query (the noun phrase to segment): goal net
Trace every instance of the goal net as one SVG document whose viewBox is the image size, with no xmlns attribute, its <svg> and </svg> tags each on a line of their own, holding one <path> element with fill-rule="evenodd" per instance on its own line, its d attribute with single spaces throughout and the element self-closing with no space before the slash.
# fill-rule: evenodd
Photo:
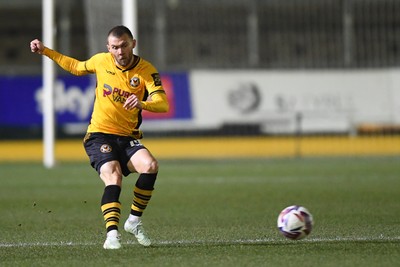
<svg viewBox="0 0 400 267">
<path fill-rule="evenodd" d="M 97 53 L 100 51 L 104 51 L 106 47 L 106 36 L 109 30 L 116 25 L 122 24 L 122 1 L 98 0 L 85 0 L 84 5 L 86 16 L 87 37 L 89 46 L 88 47 L 88 51 L 90 55 Z"/>
</svg>

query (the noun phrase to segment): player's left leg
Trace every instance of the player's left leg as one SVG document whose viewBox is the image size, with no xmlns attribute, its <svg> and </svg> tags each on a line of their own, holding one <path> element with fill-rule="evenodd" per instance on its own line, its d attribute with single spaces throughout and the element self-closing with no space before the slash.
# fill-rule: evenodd
<svg viewBox="0 0 400 267">
<path fill-rule="evenodd" d="M 154 185 L 157 177 L 158 169 L 158 164 L 156 160 L 147 149 L 140 149 L 132 156 L 128 164 L 128 167 L 131 172 L 138 172 L 139 176 L 135 185 L 133 192 L 134 196 L 132 202 L 130 214 L 123 228 L 128 232 L 134 234 L 140 244 L 144 246 L 150 246 L 151 242 L 144 230 L 141 221 L 141 217 L 151 198 L 154 189 Z"/>
</svg>

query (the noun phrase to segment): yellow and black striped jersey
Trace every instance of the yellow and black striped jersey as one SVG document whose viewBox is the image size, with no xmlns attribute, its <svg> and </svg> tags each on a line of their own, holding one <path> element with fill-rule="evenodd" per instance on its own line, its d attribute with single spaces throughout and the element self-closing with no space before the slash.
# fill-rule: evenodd
<svg viewBox="0 0 400 267">
<path fill-rule="evenodd" d="M 123 108 L 124 101 L 133 93 L 142 101 L 142 109 L 148 110 L 154 112 L 165 112 L 169 109 L 168 102 L 161 81 L 159 73 L 153 65 L 147 61 L 135 55 L 132 65 L 124 69 L 117 65 L 111 53 L 100 53 L 96 54 L 86 61 L 79 61 L 73 58 L 61 54 L 51 49 L 46 48 L 42 53 L 52 59 L 64 69 L 75 75 L 96 74 L 97 82 L 96 87 L 94 107 L 90 123 L 87 130 L 88 133 L 99 132 L 141 138 L 142 134 L 139 128 L 142 121 L 141 110 L 136 108 L 132 110 L 127 110 Z M 150 95 L 152 101 L 146 101 Z"/>
</svg>

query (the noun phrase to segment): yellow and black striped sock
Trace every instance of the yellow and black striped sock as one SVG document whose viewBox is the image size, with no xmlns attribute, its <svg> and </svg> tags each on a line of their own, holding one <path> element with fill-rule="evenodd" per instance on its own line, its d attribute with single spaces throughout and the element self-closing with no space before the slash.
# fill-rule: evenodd
<svg viewBox="0 0 400 267">
<path fill-rule="evenodd" d="M 117 185 L 110 185 L 105 187 L 103 196 L 101 202 L 101 208 L 106 227 L 107 232 L 114 230 L 118 230 L 119 221 L 121 212 L 121 203 L 119 202 L 119 198 L 121 190 L 121 187 Z"/>
<path fill-rule="evenodd" d="M 155 181 L 157 176 L 157 173 L 143 173 L 145 174 L 140 174 L 140 175 L 135 185 L 134 190 L 134 196 L 133 201 L 131 207 L 131 212 L 130 212 L 132 215 L 140 217 L 147 206 L 151 198 L 154 188 Z"/>
</svg>

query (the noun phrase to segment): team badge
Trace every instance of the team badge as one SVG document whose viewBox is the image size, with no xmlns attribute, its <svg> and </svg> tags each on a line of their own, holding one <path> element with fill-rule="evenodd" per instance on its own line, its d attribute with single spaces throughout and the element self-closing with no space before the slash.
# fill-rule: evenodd
<svg viewBox="0 0 400 267">
<path fill-rule="evenodd" d="M 112 151 L 112 147 L 111 146 L 107 144 L 103 144 L 100 149 L 101 152 L 104 153 L 110 153 Z"/>
<path fill-rule="evenodd" d="M 250 113 L 255 111 L 259 108 L 261 101 L 261 97 L 259 89 L 256 84 L 248 83 L 244 83 L 246 84 L 241 84 L 236 88 L 228 92 L 228 101 L 230 106 L 241 113 Z"/>
<path fill-rule="evenodd" d="M 133 77 L 132 79 L 131 77 L 130 84 L 132 87 L 138 87 L 140 84 L 140 79 L 137 77 Z"/>
</svg>

